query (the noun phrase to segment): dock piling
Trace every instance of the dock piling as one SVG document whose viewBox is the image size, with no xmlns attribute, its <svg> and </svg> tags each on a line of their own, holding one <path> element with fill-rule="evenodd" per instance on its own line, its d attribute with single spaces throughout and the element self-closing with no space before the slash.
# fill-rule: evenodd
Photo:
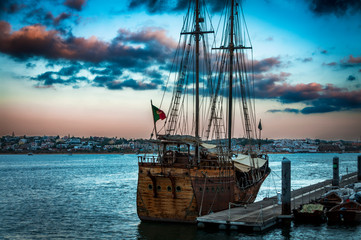
<svg viewBox="0 0 361 240">
<path fill-rule="evenodd" d="M 339 159 L 338 157 L 334 157 L 333 160 L 333 173 L 332 186 L 334 187 L 338 187 L 339 185 L 340 180 L 339 177 Z"/>
<path fill-rule="evenodd" d="M 291 162 L 287 158 L 283 158 L 282 165 L 282 215 L 290 215 L 291 213 Z"/>
<path fill-rule="evenodd" d="M 358 155 L 357 160 L 357 181 L 360 182 L 361 182 L 361 155 Z"/>
</svg>

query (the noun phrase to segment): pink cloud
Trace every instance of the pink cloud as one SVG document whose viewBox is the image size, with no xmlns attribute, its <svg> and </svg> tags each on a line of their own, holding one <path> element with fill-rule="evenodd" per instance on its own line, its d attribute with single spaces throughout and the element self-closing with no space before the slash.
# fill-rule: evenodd
<svg viewBox="0 0 361 240">
<path fill-rule="evenodd" d="M 354 57 L 351 55 L 350 54 L 348 61 L 348 63 L 351 63 L 356 64 L 361 63 L 361 57 Z"/>
<path fill-rule="evenodd" d="M 27 59 L 35 56 L 50 59 L 57 59 L 78 60 L 88 62 L 100 62 L 105 61 L 110 62 L 114 62 L 128 66 L 138 64 L 142 61 L 163 61 L 169 57 L 167 54 L 171 52 L 176 45 L 174 41 L 166 36 L 165 31 L 157 29 L 156 30 L 148 28 L 135 33 L 120 29 L 118 37 L 109 42 L 105 42 L 98 39 L 94 36 L 89 38 L 75 37 L 64 38 L 58 30 L 46 30 L 45 26 L 37 24 L 24 27 L 17 31 L 11 32 L 11 25 L 4 21 L 0 21 L 0 51 L 19 59 Z M 134 47 L 131 43 L 141 43 L 141 47 Z M 61 14 L 57 18 L 61 19 Z"/>
</svg>

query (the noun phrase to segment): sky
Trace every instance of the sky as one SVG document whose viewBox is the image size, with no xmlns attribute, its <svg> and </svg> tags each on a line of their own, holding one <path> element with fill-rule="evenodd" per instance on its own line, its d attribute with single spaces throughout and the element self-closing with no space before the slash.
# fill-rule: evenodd
<svg viewBox="0 0 361 240">
<path fill-rule="evenodd" d="M 134 138 L 149 138 L 153 128 L 150 100 L 156 105 L 161 102 L 162 90 L 168 77 L 167 66 L 172 60 L 187 7 L 187 0 L 106 0 L 0 0 L 0 135 L 46 135 L 99 136 Z M 361 0 L 244 0 L 242 4 L 253 47 L 255 70 L 255 89 L 257 118 L 261 118 L 263 127 L 262 137 L 271 139 L 294 138 L 361 140 Z M 224 0 L 208 0 L 207 5 L 215 27 L 224 2 Z M 236 133 L 234 137 L 243 137 L 242 133 Z"/>
</svg>

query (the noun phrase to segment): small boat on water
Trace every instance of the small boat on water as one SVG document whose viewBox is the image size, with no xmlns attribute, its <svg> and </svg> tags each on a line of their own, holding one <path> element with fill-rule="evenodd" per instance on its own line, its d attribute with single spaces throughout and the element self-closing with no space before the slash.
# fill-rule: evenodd
<svg viewBox="0 0 361 240">
<path fill-rule="evenodd" d="M 349 200 L 332 208 L 327 212 L 326 211 L 327 220 L 329 224 L 346 223 L 361 223 L 361 204 L 358 203 L 354 201 Z"/>
<path fill-rule="evenodd" d="M 331 208 L 340 204 L 344 201 L 343 200 L 339 195 L 337 192 L 329 192 L 320 199 L 319 198 L 318 203 L 324 205 L 327 210 L 331 209 Z"/>
<path fill-rule="evenodd" d="M 326 217 L 325 212 L 326 214 L 326 209 L 324 205 L 317 203 L 309 203 L 311 204 L 306 204 L 302 205 L 297 209 L 293 209 L 294 218 L 296 222 L 309 223 L 313 223 L 317 224 L 326 222 Z"/>
</svg>

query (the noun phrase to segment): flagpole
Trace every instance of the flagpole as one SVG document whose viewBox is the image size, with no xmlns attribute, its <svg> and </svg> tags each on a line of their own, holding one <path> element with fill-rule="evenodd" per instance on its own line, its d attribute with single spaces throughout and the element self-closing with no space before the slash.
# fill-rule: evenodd
<svg viewBox="0 0 361 240">
<path fill-rule="evenodd" d="M 259 150 L 261 150 L 261 136 L 262 128 L 261 119 L 260 119 L 258 127 L 259 131 Z"/>
<path fill-rule="evenodd" d="M 154 117 L 155 117 L 154 114 L 152 100 L 151 101 L 151 106 L 153 118 L 154 127 L 154 129 L 156 137 L 157 139 L 158 135 L 156 125 L 156 121 L 154 121 L 155 118 Z"/>
</svg>

